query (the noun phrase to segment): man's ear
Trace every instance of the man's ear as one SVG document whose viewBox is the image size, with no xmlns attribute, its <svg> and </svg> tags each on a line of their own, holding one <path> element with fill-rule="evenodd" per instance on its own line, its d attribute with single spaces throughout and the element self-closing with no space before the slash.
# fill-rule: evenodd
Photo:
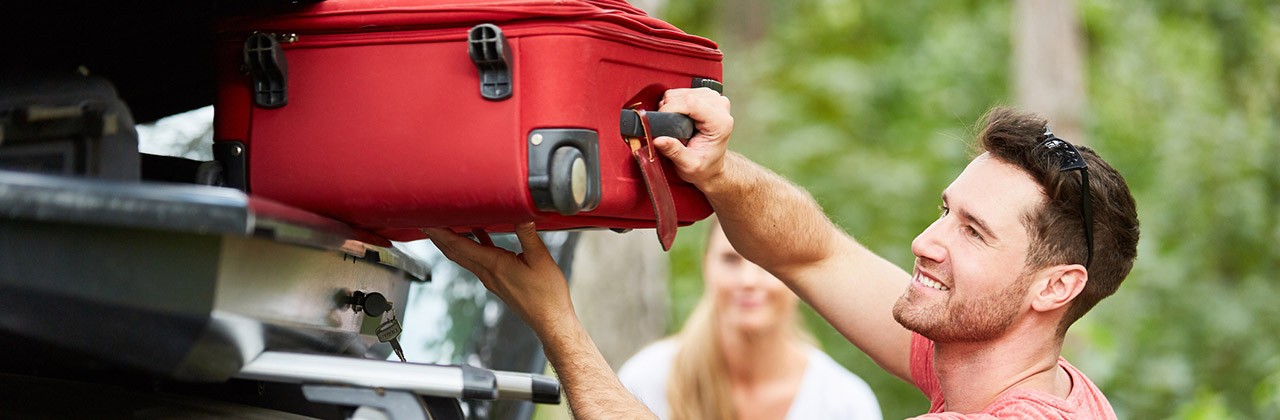
<svg viewBox="0 0 1280 420">
<path fill-rule="evenodd" d="M 1048 268 L 1043 273 L 1042 281 L 1033 284 L 1040 289 L 1033 291 L 1032 308 L 1040 312 L 1049 312 L 1068 305 L 1084 288 L 1088 280 L 1087 270 L 1079 264 L 1061 265 Z"/>
</svg>

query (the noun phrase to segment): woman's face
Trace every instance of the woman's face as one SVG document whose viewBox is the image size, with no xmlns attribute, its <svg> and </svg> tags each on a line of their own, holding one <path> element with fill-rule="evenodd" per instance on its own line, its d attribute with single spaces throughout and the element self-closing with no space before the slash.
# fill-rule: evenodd
<svg viewBox="0 0 1280 420">
<path fill-rule="evenodd" d="M 792 321 L 798 299 L 781 281 L 763 269 L 742 257 L 730 244 L 718 225 L 712 233 L 704 259 L 703 274 L 706 287 L 705 293 L 712 294 L 716 301 L 716 307 L 722 327 L 749 333 L 757 333 L 777 329 Z"/>
</svg>

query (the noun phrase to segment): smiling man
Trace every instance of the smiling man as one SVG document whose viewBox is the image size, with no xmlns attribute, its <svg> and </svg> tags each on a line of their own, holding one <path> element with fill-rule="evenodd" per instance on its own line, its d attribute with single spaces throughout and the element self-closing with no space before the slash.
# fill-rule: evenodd
<svg viewBox="0 0 1280 420">
<path fill-rule="evenodd" d="M 1139 233 L 1134 201 L 1122 177 L 1089 148 L 1078 148 L 1050 134 L 1045 119 L 1001 107 L 989 112 L 977 141 L 982 151 L 942 194 L 941 216 L 911 243 L 916 260 L 911 274 L 876 255 L 831 223 L 809 194 L 770 171 L 726 150 L 732 126 L 728 101 L 708 90 L 670 90 L 660 110 L 689 114 L 701 132 L 685 146 L 671 138 L 655 139 L 655 146 L 674 162 L 680 176 L 707 194 L 731 243 L 743 256 L 775 275 L 884 369 L 918 386 L 932 402 L 927 419 L 1115 419 L 1111 405 L 1091 381 L 1059 355 L 1067 328 L 1103 298 L 1112 294 L 1132 267 Z M 541 337 L 577 418 L 633 418 L 648 413 L 616 381 L 574 314 L 564 281 L 529 224 L 516 227 L 525 252 L 519 255 L 477 244 L 442 230 L 428 231 L 445 255 L 477 273 L 487 287 L 513 306 Z"/>
</svg>

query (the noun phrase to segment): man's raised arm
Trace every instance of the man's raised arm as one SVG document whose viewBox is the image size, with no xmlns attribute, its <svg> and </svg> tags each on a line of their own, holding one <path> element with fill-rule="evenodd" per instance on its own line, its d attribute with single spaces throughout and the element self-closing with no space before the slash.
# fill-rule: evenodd
<svg viewBox="0 0 1280 420">
<path fill-rule="evenodd" d="M 846 337 L 887 370 L 910 381 L 909 359 L 910 333 L 893 319 L 891 308 L 910 282 L 910 275 L 859 244 L 832 223 L 809 194 L 780 176 L 727 149 L 728 137 L 733 125 L 728 100 L 708 89 L 680 89 L 667 92 L 660 111 L 688 114 L 694 119 L 699 132 L 686 146 L 671 138 L 655 138 L 655 146 L 674 163 L 681 178 L 692 183 L 707 195 L 730 241 L 742 255 L 781 279 Z"/>
</svg>

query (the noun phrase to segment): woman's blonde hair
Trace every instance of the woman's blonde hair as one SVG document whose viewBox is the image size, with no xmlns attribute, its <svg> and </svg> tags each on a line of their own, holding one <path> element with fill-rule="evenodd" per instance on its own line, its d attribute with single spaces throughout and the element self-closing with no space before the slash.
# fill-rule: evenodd
<svg viewBox="0 0 1280 420">
<path fill-rule="evenodd" d="M 732 420 L 738 417 L 734 404 L 729 382 L 728 370 L 721 352 L 718 330 L 719 322 L 714 293 L 704 293 L 681 330 L 675 337 L 677 349 L 668 379 L 667 394 L 671 420 Z M 800 341 L 813 343 L 813 339 L 800 324 L 800 317 L 792 315 L 796 321 L 785 325 L 792 331 L 788 335 Z M 710 245 L 719 226 L 718 220 L 712 216 L 706 242 L 703 265 L 710 251 Z"/>
<path fill-rule="evenodd" d="M 718 344 L 714 298 L 704 294 L 676 338 L 677 349 L 667 383 L 667 397 L 673 420 L 721 419 L 730 420 L 737 418 L 730 389 L 727 369 Z"/>
</svg>

